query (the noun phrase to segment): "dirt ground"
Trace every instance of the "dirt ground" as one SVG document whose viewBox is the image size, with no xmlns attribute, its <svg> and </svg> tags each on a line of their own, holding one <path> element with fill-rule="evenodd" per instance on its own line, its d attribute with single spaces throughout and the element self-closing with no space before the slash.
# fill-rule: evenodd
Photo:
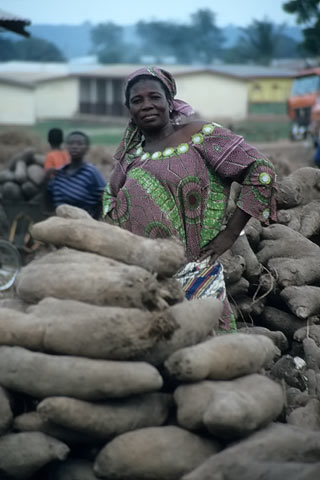
<svg viewBox="0 0 320 480">
<path fill-rule="evenodd" d="M 314 146 L 308 141 L 293 142 L 289 140 L 280 140 L 276 142 L 254 144 L 257 148 L 269 158 L 274 164 L 279 177 L 285 176 L 296 169 L 307 166 L 313 166 Z"/>
</svg>

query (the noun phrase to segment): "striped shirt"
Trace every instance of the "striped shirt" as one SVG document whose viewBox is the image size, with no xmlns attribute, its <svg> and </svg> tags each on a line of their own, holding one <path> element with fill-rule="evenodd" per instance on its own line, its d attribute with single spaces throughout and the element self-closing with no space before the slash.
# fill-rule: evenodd
<svg viewBox="0 0 320 480">
<path fill-rule="evenodd" d="M 98 169 L 93 165 L 89 163 L 85 163 L 77 170 L 71 174 L 68 173 L 68 165 L 58 169 L 56 175 L 48 184 L 48 192 L 51 198 L 54 209 L 61 204 L 67 204 L 84 209 L 94 218 L 98 218 L 101 210 L 102 200 L 102 193 L 107 183 Z"/>
</svg>

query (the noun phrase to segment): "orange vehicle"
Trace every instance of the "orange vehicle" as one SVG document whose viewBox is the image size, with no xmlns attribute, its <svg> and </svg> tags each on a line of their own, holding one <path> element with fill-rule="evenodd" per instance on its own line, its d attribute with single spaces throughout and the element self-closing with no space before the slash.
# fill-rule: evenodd
<svg viewBox="0 0 320 480">
<path fill-rule="evenodd" d="M 318 133 L 320 124 L 320 101 L 320 68 L 310 68 L 299 72 L 293 81 L 291 92 L 288 102 L 288 114 L 292 121 L 291 133 L 291 137 L 293 140 L 306 138 L 309 133 L 314 137 L 315 133 L 312 132 L 314 131 Z"/>
</svg>

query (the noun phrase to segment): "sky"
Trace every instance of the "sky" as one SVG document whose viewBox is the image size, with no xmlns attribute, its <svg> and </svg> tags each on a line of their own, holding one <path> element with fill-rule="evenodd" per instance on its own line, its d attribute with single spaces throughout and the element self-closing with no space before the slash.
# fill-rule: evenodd
<svg viewBox="0 0 320 480">
<path fill-rule="evenodd" d="M 77 25 L 89 20 L 93 24 L 111 21 L 119 25 L 131 25 L 140 20 L 166 20 L 185 23 L 189 21 L 190 15 L 199 9 L 211 9 L 216 15 L 216 22 L 219 27 L 223 27 L 229 24 L 245 27 L 251 23 L 253 19 L 261 20 L 266 17 L 277 24 L 285 23 L 289 25 L 295 25 L 295 17 L 284 12 L 281 6 L 286 0 L 156 0 L 50 0 L 0 0 L 0 8 L 6 11 L 31 20 L 32 24 L 70 24 Z"/>
</svg>

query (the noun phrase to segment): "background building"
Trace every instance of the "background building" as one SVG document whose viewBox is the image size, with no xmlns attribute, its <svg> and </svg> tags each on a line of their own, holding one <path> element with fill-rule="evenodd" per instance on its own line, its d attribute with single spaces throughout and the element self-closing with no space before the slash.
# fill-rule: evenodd
<svg viewBox="0 0 320 480">
<path fill-rule="evenodd" d="M 0 96 L 1 100 L 0 123 L 5 124 L 29 125 L 43 119 L 68 119 L 83 115 L 90 116 L 127 116 L 127 110 L 124 104 L 124 90 L 125 80 L 129 73 L 140 66 L 119 64 L 105 66 L 97 65 L 50 64 L 27 62 L 3 62 L 0 66 Z M 189 102 L 203 119 L 228 122 L 242 120 L 252 113 L 265 114 L 280 114 L 286 112 L 286 104 L 293 76 L 297 72 L 265 67 L 224 65 L 207 68 L 198 68 L 187 66 L 171 66 L 165 67 L 175 76 L 177 83 L 177 97 Z"/>
</svg>

